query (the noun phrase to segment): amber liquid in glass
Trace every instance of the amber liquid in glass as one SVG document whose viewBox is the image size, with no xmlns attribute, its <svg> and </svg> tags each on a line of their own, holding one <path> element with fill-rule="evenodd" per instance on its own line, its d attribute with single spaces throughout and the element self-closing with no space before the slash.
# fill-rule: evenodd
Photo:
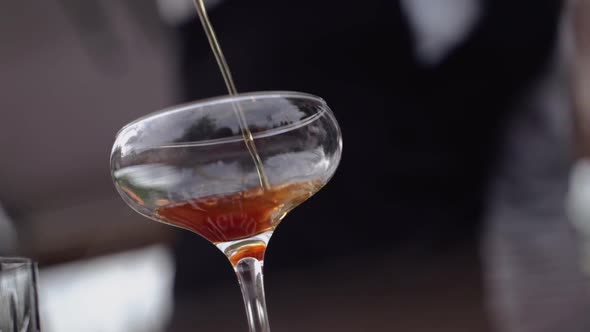
<svg viewBox="0 0 590 332">
<path fill-rule="evenodd" d="M 163 206 L 157 209 L 157 214 L 160 220 L 166 223 L 193 231 L 215 244 L 251 238 L 257 235 L 274 230 L 283 217 L 291 210 L 306 200 L 321 188 L 320 181 L 294 183 L 265 189 L 258 187 L 246 191 L 224 195 L 216 195 Z M 262 260 L 266 246 L 259 243 L 244 246 L 230 256 L 230 260 L 235 264 L 241 257 L 254 257 Z"/>
</svg>

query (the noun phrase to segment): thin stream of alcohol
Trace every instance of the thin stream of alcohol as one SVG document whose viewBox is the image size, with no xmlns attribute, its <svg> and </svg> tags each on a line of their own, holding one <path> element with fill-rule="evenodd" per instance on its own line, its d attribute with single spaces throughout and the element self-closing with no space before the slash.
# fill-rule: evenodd
<svg viewBox="0 0 590 332">
<path fill-rule="evenodd" d="M 233 96 L 237 94 L 237 90 L 234 83 L 231 72 L 219 43 L 212 25 L 207 14 L 206 7 L 203 0 L 194 0 L 195 7 L 208 39 L 211 48 L 221 72 L 229 94 Z M 259 155 L 251 132 L 248 126 L 243 112 L 239 104 L 232 102 L 240 126 L 242 135 L 249 152 L 255 164 L 260 181 L 261 186 L 266 190 L 270 189 L 270 185 L 265 173 L 261 159 Z"/>
</svg>

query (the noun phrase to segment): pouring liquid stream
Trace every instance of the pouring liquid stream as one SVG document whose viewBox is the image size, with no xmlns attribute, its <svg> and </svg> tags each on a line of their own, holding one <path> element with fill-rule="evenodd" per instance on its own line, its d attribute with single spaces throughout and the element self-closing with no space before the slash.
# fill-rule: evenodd
<svg viewBox="0 0 590 332">
<path fill-rule="evenodd" d="M 229 67 L 217 38 L 216 34 L 210 21 L 207 12 L 204 0 L 194 0 L 194 4 L 197 10 L 198 15 L 204 29 L 212 51 L 214 55 L 224 80 L 227 89 L 230 96 L 234 96 L 238 93 Z M 238 103 L 233 103 L 234 111 L 237 117 L 243 138 L 257 171 L 261 187 L 265 190 L 271 190 L 270 184 L 263 167 L 262 161 L 259 155 L 251 132 L 248 125 L 243 111 Z"/>
</svg>

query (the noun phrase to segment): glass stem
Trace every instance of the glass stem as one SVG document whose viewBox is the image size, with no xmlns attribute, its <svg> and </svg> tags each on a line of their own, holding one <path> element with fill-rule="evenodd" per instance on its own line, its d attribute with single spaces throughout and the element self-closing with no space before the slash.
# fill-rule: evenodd
<svg viewBox="0 0 590 332">
<path fill-rule="evenodd" d="M 262 264 L 258 259 L 247 257 L 240 260 L 237 264 L 235 268 L 242 292 L 246 310 L 250 332 L 270 332 L 264 292 Z"/>
</svg>

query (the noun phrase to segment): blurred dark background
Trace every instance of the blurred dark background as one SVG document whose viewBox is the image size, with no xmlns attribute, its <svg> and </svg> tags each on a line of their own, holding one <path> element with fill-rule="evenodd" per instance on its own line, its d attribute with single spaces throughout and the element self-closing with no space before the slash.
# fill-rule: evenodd
<svg viewBox="0 0 590 332">
<path fill-rule="evenodd" d="M 572 167 L 571 114 L 563 52 L 562 21 L 565 2 L 545 0 L 368 0 L 361 2 L 266 0 L 244 1 L 209 1 L 210 15 L 240 91 L 291 90 L 313 93 L 326 99 L 343 129 L 344 158 L 332 183 L 290 214 L 274 234 L 265 262 L 267 297 L 273 330 L 342 331 L 586 331 L 590 329 L 588 283 L 583 273 L 582 246 L 567 216 L 569 206 L 580 226 L 588 224 L 582 188 L 568 196 Z M 0 3 L 0 152 L 0 201 L 7 217 L 1 218 L 2 254 L 30 255 L 41 262 L 41 302 L 46 331 L 110 331 L 247 331 L 246 320 L 235 275 L 221 253 L 199 236 L 153 223 L 135 215 L 117 195 L 109 178 L 108 157 L 117 129 L 137 117 L 174 104 L 225 94 L 224 85 L 190 0 L 128 1 L 27 0 Z M 575 189 L 586 182 L 587 167 L 577 166 Z M 67 310 L 79 311 L 74 320 Z"/>
</svg>

